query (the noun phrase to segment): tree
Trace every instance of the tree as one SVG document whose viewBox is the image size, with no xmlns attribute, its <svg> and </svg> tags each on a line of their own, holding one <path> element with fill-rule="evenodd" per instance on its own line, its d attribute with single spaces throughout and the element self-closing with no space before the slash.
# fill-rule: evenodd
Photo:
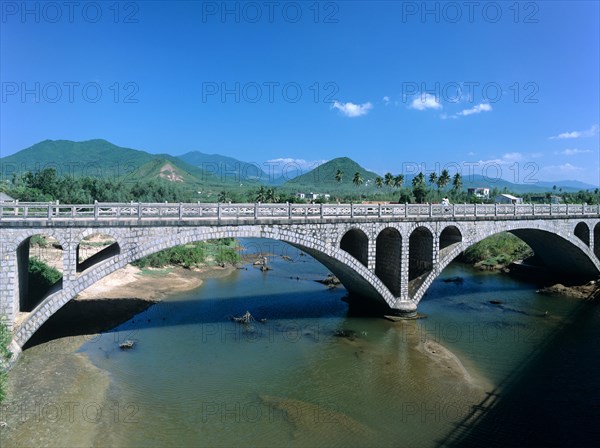
<svg viewBox="0 0 600 448">
<path fill-rule="evenodd" d="M 338 169 L 335 175 L 335 180 L 339 183 L 341 183 L 343 179 L 344 173 L 341 169 Z"/>
<path fill-rule="evenodd" d="M 458 196 L 462 190 L 462 177 L 460 173 L 456 173 L 453 178 L 452 183 L 452 189 L 454 197 L 458 197 Z"/>
<path fill-rule="evenodd" d="M 443 169 L 437 181 L 438 190 L 442 190 L 447 186 L 451 179 L 449 173 L 447 169 Z"/>
<path fill-rule="evenodd" d="M 219 193 L 218 198 L 218 202 L 223 203 L 232 201 L 231 200 L 231 199 L 228 192 L 224 190 L 220 192 Z"/>
<path fill-rule="evenodd" d="M 268 188 L 266 191 L 266 196 L 265 201 L 268 202 L 274 203 L 279 202 L 279 196 L 274 188 Z"/>
<path fill-rule="evenodd" d="M 258 190 L 255 196 L 255 201 L 258 202 L 266 202 L 267 198 L 267 189 L 263 186 L 261 186 Z"/>
<path fill-rule="evenodd" d="M 384 179 L 384 184 L 389 188 L 391 188 L 394 184 L 394 177 L 392 173 L 389 172 L 385 174 Z"/>
<path fill-rule="evenodd" d="M 424 175 L 421 171 L 418 175 L 413 178 L 412 182 L 413 190 L 413 194 L 417 203 L 422 203 L 425 198 L 427 194 L 427 189 Z"/>
<path fill-rule="evenodd" d="M 357 187 L 359 187 L 363 184 L 364 180 L 361 175 L 360 172 L 356 172 L 354 175 L 353 180 L 353 184 Z"/>
<path fill-rule="evenodd" d="M 404 182 L 404 175 L 402 174 L 400 174 L 394 177 L 394 179 L 393 186 L 396 188 L 401 188 Z"/>
<path fill-rule="evenodd" d="M 382 188 L 383 184 L 384 183 L 382 178 L 379 175 L 375 180 L 375 184 L 378 189 Z"/>
<path fill-rule="evenodd" d="M 435 171 L 433 172 L 431 172 L 428 179 L 429 182 L 432 186 L 437 185 L 438 177 Z"/>
</svg>

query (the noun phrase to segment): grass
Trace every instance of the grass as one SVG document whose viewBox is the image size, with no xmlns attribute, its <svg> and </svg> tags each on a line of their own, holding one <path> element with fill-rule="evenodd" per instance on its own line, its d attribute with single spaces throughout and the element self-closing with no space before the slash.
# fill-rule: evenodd
<svg viewBox="0 0 600 448">
<path fill-rule="evenodd" d="M 160 251 L 135 261 L 133 265 L 142 269 L 153 268 L 163 268 L 169 266 L 179 266 L 188 269 L 208 265 L 234 264 L 238 262 L 240 257 L 237 251 L 237 244 L 233 238 L 225 238 L 203 242 L 199 242 L 178 246 Z"/>
<path fill-rule="evenodd" d="M 2 359 L 2 361 L 7 361 L 10 359 L 11 353 L 8 347 L 12 338 L 12 336 L 5 322 L 5 318 L 0 318 L 0 356 Z M 0 363 L 0 402 L 1 404 L 4 400 L 6 392 L 6 380 L 7 374 L 4 368 L 2 363 Z"/>
<path fill-rule="evenodd" d="M 478 263 L 482 265 L 491 267 L 501 265 L 507 265 L 514 261 L 526 258 L 533 255 L 533 251 L 525 242 L 513 235 L 507 232 L 503 232 L 489 237 L 472 246 L 464 252 L 464 259 L 468 262 L 473 264 Z"/>
</svg>

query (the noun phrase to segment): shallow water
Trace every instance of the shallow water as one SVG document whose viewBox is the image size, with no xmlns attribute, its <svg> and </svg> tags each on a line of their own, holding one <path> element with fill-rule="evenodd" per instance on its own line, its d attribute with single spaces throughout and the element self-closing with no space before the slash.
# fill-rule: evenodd
<svg viewBox="0 0 600 448">
<path fill-rule="evenodd" d="M 112 331 L 84 343 L 76 354 L 60 341 L 41 345 L 26 353 L 10 375 L 20 375 L 20 381 L 11 380 L 11 399 L 3 414 L 11 427 L 2 431 L 2 446 L 68 446 L 75 438 L 64 435 L 85 433 L 86 445 L 101 446 L 384 446 L 434 446 L 442 441 L 471 410 L 524 365 L 577 307 L 575 300 L 535 294 L 535 286 L 502 275 L 482 273 L 460 264 L 450 265 L 421 302 L 419 311 L 428 315 L 426 319 L 397 323 L 381 319 L 348 317 L 343 288 L 328 289 L 313 280 L 326 277 L 328 271 L 315 261 L 280 243 L 247 239 L 246 246 L 270 253 L 269 264 L 274 270 L 264 273 L 249 265 L 226 278 L 207 280 L 200 289 L 175 296 L 154 306 Z M 35 376 L 41 364 L 51 365 L 52 374 L 70 379 L 80 372 L 69 396 L 61 389 L 40 399 L 37 393 L 53 381 Z M 35 418 L 15 412 L 17 404 L 37 402 L 42 404 Z M 48 402 L 67 410 L 67 400 L 74 402 L 72 418 L 51 416 Z M 248 310 L 255 318 L 267 320 L 246 326 L 230 320 Z M 450 350 L 468 371 L 467 379 L 451 356 L 444 356 L 444 348 L 423 343 L 436 342 Z M 119 351 L 118 342 L 129 338 L 137 342 L 132 351 Z M 86 380 L 92 373 L 109 381 L 96 381 L 101 392 Z M 61 355 L 66 360 L 90 360 L 86 368 L 72 362 L 57 362 Z M 443 278 L 462 276 L 463 283 L 444 283 Z M 352 337 L 339 337 L 340 330 Z M 499 299 L 499 306 L 488 303 Z"/>
</svg>

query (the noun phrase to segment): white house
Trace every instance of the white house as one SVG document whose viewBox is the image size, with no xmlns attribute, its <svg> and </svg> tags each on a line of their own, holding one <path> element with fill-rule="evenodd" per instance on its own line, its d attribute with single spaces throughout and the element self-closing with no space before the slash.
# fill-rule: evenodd
<svg viewBox="0 0 600 448">
<path fill-rule="evenodd" d="M 495 202 L 501 204 L 521 204 L 523 203 L 523 199 L 509 194 L 501 194 L 495 197 Z"/>
<path fill-rule="evenodd" d="M 294 195 L 298 198 L 301 199 L 313 200 L 317 200 L 322 197 L 323 199 L 328 200 L 331 198 L 330 194 L 324 194 L 309 192 L 311 193 L 305 193 L 299 192 Z"/>
<path fill-rule="evenodd" d="M 475 187 L 473 188 L 468 188 L 467 191 L 468 196 L 474 196 L 478 198 L 484 199 L 488 199 L 490 194 L 490 189 L 488 188 Z"/>
</svg>

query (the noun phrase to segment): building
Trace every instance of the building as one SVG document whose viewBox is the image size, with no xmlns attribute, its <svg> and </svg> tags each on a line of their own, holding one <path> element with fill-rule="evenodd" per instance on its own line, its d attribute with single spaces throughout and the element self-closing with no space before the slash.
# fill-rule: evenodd
<svg viewBox="0 0 600 448">
<path fill-rule="evenodd" d="M 299 192 L 295 194 L 296 198 L 300 199 L 313 200 L 317 200 L 321 198 L 325 200 L 329 200 L 331 196 L 330 194 L 312 193 L 314 192 L 306 193 Z"/>
<path fill-rule="evenodd" d="M 4 192 L 0 192 L 0 202 L 13 202 L 16 200 Z"/>
<path fill-rule="evenodd" d="M 476 188 L 468 188 L 467 190 L 467 194 L 470 198 L 470 196 L 474 196 L 480 199 L 489 199 L 490 191 L 490 189 L 488 188 L 474 187 Z"/>
<path fill-rule="evenodd" d="M 495 197 L 495 203 L 502 204 L 521 204 L 523 203 L 523 199 L 509 194 L 501 194 Z"/>
</svg>

